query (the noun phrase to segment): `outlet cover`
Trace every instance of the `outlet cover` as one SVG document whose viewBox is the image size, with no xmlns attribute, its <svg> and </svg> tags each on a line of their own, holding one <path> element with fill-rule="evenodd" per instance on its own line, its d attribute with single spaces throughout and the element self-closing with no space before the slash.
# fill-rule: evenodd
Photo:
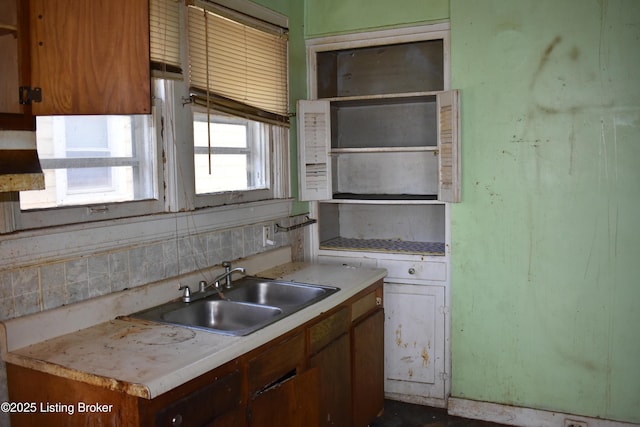
<svg viewBox="0 0 640 427">
<path fill-rule="evenodd" d="M 272 246 L 276 243 L 273 240 L 273 231 L 271 226 L 269 225 L 264 225 L 262 231 L 262 246 L 265 247 Z"/>
</svg>

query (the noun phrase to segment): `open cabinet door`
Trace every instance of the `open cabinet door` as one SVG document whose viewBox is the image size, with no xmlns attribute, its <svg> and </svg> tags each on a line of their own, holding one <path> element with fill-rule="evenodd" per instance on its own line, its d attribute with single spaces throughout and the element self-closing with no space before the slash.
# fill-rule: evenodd
<svg viewBox="0 0 640 427">
<path fill-rule="evenodd" d="M 328 200 L 332 198 L 330 147 L 331 141 L 330 108 L 329 101 L 317 101 L 299 100 L 297 106 L 298 128 L 299 176 L 299 197 L 301 201 L 322 200 Z"/>
<path fill-rule="evenodd" d="M 438 200 L 446 202 L 460 202 L 461 198 L 460 164 L 460 126 L 459 103 L 459 90 L 451 90 L 437 94 L 438 130 L 439 174 L 439 189 Z"/>
</svg>

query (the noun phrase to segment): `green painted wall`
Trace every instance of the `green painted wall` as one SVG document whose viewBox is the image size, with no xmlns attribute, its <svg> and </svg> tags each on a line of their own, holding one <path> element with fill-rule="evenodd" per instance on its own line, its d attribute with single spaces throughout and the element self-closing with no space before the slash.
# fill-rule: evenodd
<svg viewBox="0 0 640 427">
<path fill-rule="evenodd" d="M 452 207 L 453 260 L 452 283 L 452 394 L 458 397 L 621 420 L 640 422 L 640 87 L 640 1 L 630 0 L 484 0 L 453 0 L 449 1 L 305 0 L 305 34 L 306 38 L 441 20 L 450 16 L 452 40 L 452 86 L 462 90 L 463 164 L 463 202 Z"/>
<path fill-rule="evenodd" d="M 390 27 L 416 25 L 431 21 L 446 20 L 449 16 L 449 0 L 397 0 L 392 2 L 384 0 L 305 0 L 306 7 L 305 14 L 305 36 L 310 37 L 315 37 Z"/>
<path fill-rule="evenodd" d="M 452 86 L 461 89 L 463 150 L 463 203 L 452 207 L 453 256 L 452 313 L 453 396 L 608 418 L 640 422 L 640 2 L 632 0 L 520 0 L 451 0 Z"/>
<path fill-rule="evenodd" d="M 251 0 L 254 2 L 289 17 L 289 87 L 290 111 L 295 112 L 297 99 L 307 99 L 306 75 L 306 52 L 304 32 L 304 2 L 296 0 Z M 292 196 L 296 198 L 298 193 L 297 140 L 296 130 L 297 126 L 296 117 L 292 116 L 291 121 L 290 144 L 291 174 Z M 308 202 L 294 202 L 291 215 L 298 215 L 309 212 Z"/>
</svg>

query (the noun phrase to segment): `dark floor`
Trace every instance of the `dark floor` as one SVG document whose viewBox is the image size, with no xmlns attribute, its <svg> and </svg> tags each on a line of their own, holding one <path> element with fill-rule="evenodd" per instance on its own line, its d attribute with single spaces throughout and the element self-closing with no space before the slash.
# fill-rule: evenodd
<svg viewBox="0 0 640 427">
<path fill-rule="evenodd" d="M 384 414 L 373 422 L 369 427 L 507 427 L 500 424 L 457 417 L 448 415 L 446 409 L 435 408 L 411 404 L 389 400 L 385 400 Z"/>
</svg>

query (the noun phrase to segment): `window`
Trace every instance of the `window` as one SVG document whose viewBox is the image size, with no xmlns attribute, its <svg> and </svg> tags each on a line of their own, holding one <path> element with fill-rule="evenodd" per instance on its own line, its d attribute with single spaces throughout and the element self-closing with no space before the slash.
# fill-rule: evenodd
<svg viewBox="0 0 640 427">
<path fill-rule="evenodd" d="M 268 136 L 265 131 L 266 125 L 255 121 L 216 114 L 194 112 L 194 148 L 195 182 L 196 194 L 203 194 L 230 191 L 242 191 L 264 189 L 269 188 L 268 167 L 269 163 Z M 210 131 L 210 149 L 208 134 Z M 209 126 L 206 122 L 209 115 Z"/>
<path fill-rule="evenodd" d="M 194 155 L 196 207 L 211 206 L 230 203 L 288 197 L 289 162 L 288 157 L 288 105 L 287 28 L 273 24 L 210 2 L 196 1 L 188 7 L 188 26 L 189 90 L 193 107 Z"/>
<path fill-rule="evenodd" d="M 160 212 L 164 209 L 164 188 L 161 184 L 163 173 L 161 158 L 163 147 L 161 135 L 163 119 L 162 110 L 166 81 L 155 79 L 155 102 L 151 115 L 116 116 L 111 115 L 87 116 L 40 116 L 36 118 L 36 142 L 41 165 L 45 176 L 45 190 L 21 191 L 14 212 L 14 222 L 10 229 L 27 229 L 141 215 Z"/>
<path fill-rule="evenodd" d="M 157 198 L 157 184 L 155 178 L 155 150 L 150 133 L 149 116 L 48 116 L 37 118 L 37 127 L 36 138 L 39 155 L 45 176 L 45 190 L 27 191 L 21 193 L 20 206 L 22 210 L 131 201 Z"/>
</svg>

